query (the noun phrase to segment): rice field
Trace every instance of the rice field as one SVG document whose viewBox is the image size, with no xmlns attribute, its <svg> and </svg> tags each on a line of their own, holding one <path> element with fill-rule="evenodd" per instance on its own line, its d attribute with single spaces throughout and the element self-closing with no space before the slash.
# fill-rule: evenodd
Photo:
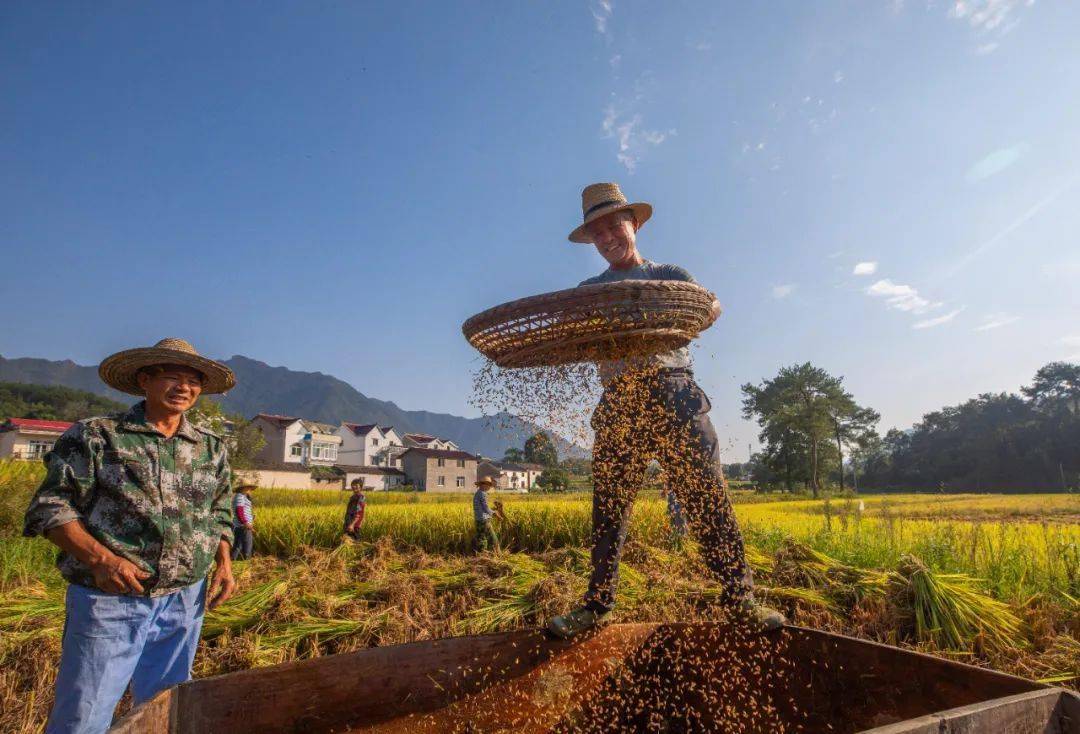
<svg viewBox="0 0 1080 734">
<path fill-rule="evenodd" d="M 875 495 L 814 501 L 735 492 L 736 509 L 761 595 L 799 623 L 911 647 L 1075 688 L 1080 681 L 1080 495 Z M 493 495 L 504 504 L 507 521 L 498 527 L 503 551 L 473 556 L 470 494 L 371 493 L 360 542 L 341 542 L 341 526 L 347 492 L 256 489 L 256 559 L 235 564 L 241 594 L 207 617 L 195 674 L 202 676 L 377 645 L 538 625 L 577 602 L 587 580 L 591 501 L 590 495 Z M 18 538 L 23 508 L 40 475 L 39 467 L 0 465 L 0 732 L 39 732 L 48 709 L 63 620 L 62 582 L 51 566 L 54 553 L 48 542 Z M 716 619 L 723 615 L 694 543 L 673 538 L 662 499 L 644 491 L 635 505 L 627 546 L 616 618 L 622 620 Z"/>
</svg>

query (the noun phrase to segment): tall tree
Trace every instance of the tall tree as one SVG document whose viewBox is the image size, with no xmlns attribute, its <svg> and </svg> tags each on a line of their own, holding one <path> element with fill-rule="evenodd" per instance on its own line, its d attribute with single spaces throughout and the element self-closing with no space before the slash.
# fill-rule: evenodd
<svg viewBox="0 0 1080 734">
<path fill-rule="evenodd" d="M 504 453 L 503 461 L 509 463 L 521 463 L 525 461 L 525 453 L 521 448 L 513 447 L 508 447 Z"/>
<path fill-rule="evenodd" d="M 558 456 L 556 447 L 549 435 L 543 432 L 538 432 L 525 441 L 524 452 L 526 461 L 548 467 L 555 467 L 558 463 Z"/>
<path fill-rule="evenodd" d="M 821 487 L 821 471 L 823 455 L 828 450 L 825 444 L 832 436 L 837 440 L 838 458 L 842 462 L 842 449 L 845 439 L 852 440 L 862 431 L 868 430 L 877 419 L 876 412 L 856 405 L 852 396 L 843 389 L 842 380 L 809 363 L 782 368 L 777 376 L 758 385 L 743 384 L 743 414 L 747 419 L 756 418 L 762 430 L 758 437 L 766 446 L 765 456 L 784 478 L 785 485 L 791 490 L 798 474 L 804 473 L 813 495 L 817 497 Z"/>
<path fill-rule="evenodd" d="M 1044 408 L 1065 407 L 1075 415 L 1080 416 L 1080 364 L 1072 364 L 1064 362 L 1052 362 L 1039 369 L 1034 378 L 1031 386 L 1021 388 L 1022 393 L 1039 407 Z"/>
</svg>

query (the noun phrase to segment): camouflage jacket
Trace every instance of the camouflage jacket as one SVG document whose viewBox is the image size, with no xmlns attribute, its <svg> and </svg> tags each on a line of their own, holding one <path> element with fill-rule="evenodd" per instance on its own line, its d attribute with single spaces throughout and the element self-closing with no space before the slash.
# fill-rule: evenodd
<svg viewBox="0 0 1080 734">
<path fill-rule="evenodd" d="M 24 535 L 43 535 L 52 528 L 78 519 L 100 543 L 153 575 L 141 584 L 151 596 L 165 595 L 206 578 L 221 539 L 233 542 L 230 471 L 225 444 L 219 436 L 190 423 L 185 415 L 176 434 L 169 440 L 146 421 L 142 401 L 125 413 L 79 421 L 61 436 L 45 459 L 48 474 L 30 502 L 25 518 Z M 67 581 L 94 588 L 94 579 L 88 567 L 62 551 L 56 564 Z"/>
</svg>

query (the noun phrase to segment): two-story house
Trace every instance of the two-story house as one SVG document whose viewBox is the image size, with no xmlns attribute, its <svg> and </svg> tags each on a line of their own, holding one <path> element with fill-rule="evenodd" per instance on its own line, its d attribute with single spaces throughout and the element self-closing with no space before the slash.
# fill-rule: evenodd
<svg viewBox="0 0 1080 734">
<path fill-rule="evenodd" d="M 255 457 L 257 465 L 296 464 L 307 466 L 330 466 L 337 463 L 342 440 L 334 426 L 289 416 L 258 414 L 251 421 L 262 433 L 266 443 Z"/>
<path fill-rule="evenodd" d="M 412 448 L 420 448 L 449 451 L 458 451 L 461 449 L 452 441 L 425 434 L 417 433 L 405 433 L 402 438 L 406 446 Z"/>
<path fill-rule="evenodd" d="M 10 418 L 0 426 L 0 458 L 11 458 L 38 461 L 52 449 L 54 442 L 73 424 L 69 422 L 20 418 Z"/>
<path fill-rule="evenodd" d="M 534 464 L 518 464 L 487 459 L 480 462 L 478 468 L 478 477 L 482 478 L 486 476 L 490 477 L 496 482 L 498 489 L 511 490 L 529 490 L 535 487 L 537 481 L 544 470 L 542 466 Z"/>
<path fill-rule="evenodd" d="M 375 424 L 359 424 L 343 422 L 336 432 L 342 441 L 338 454 L 340 464 L 355 466 L 371 466 L 393 468 L 400 468 L 399 456 L 407 449 L 403 440 L 391 426 L 379 426 Z"/>
<path fill-rule="evenodd" d="M 468 492 L 474 490 L 477 477 L 477 458 L 469 453 L 458 450 L 446 450 L 414 447 L 407 450 L 400 456 L 407 482 L 417 489 L 423 491 L 449 491 Z"/>
</svg>

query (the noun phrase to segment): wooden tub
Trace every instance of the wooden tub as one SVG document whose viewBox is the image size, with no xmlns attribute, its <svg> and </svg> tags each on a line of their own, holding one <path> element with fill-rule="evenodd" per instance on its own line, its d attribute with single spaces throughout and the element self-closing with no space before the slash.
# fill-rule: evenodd
<svg viewBox="0 0 1080 734">
<path fill-rule="evenodd" d="M 359 732 L 621 732 L 625 731 L 870 732 L 877 734 L 940 734 L 949 732 L 1080 733 L 1080 696 L 1019 678 L 883 645 L 793 626 L 767 635 L 737 638 L 727 626 L 707 624 L 617 624 L 572 643 L 550 639 L 538 630 L 422 642 L 378 648 L 193 681 L 164 692 L 134 710 L 110 730 L 117 733 L 234 734 L 248 732 L 298 733 Z"/>
</svg>

